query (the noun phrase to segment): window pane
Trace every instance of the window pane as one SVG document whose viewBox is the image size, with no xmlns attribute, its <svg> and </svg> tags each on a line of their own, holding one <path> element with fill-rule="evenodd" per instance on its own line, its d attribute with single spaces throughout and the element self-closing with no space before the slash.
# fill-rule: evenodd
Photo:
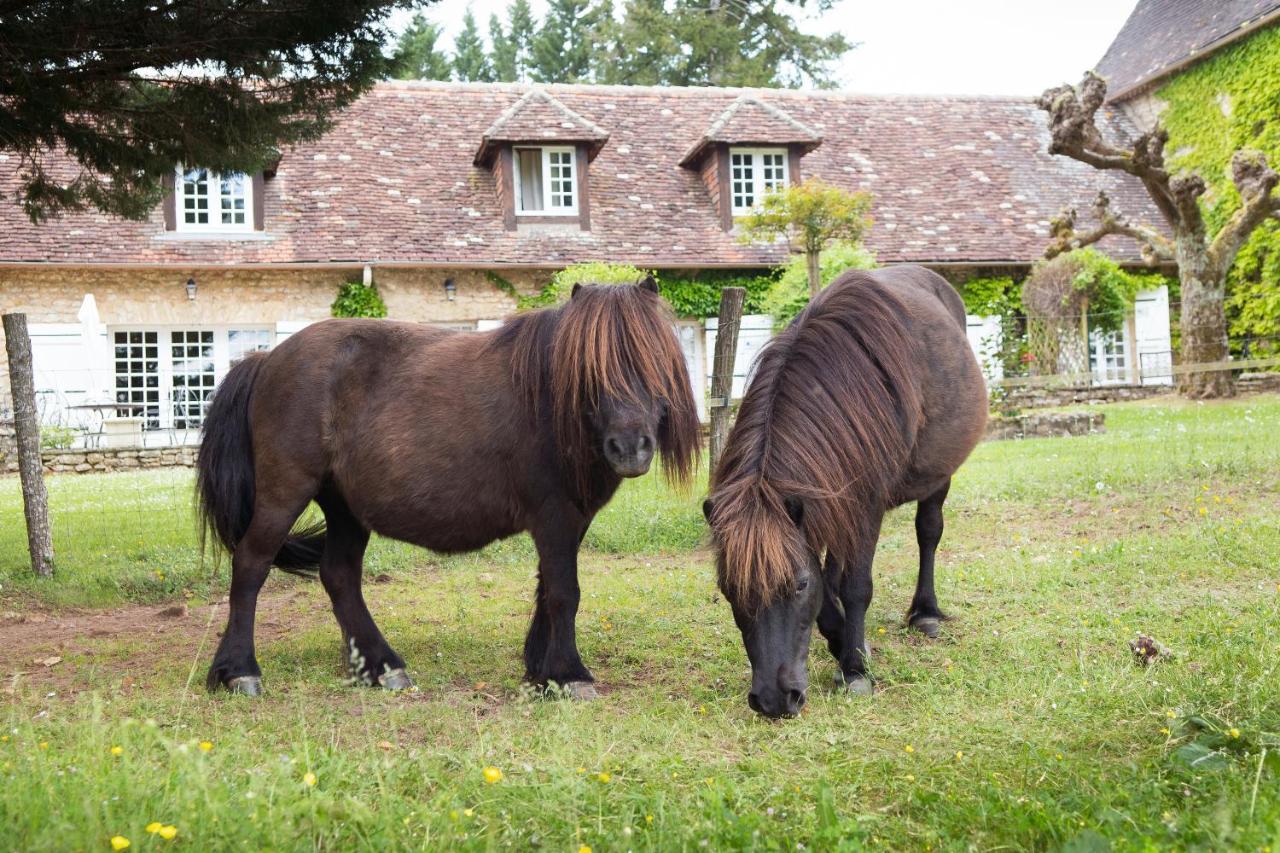
<svg viewBox="0 0 1280 853">
<path fill-rule="evenodd" d="M 551 208 L 570 209 L 574 207 L 572 151 L 550 151 L 549 156 L 549 167 L 551 182 L 550 186 Z"/>
<path fill-rule="evenodd" d="M 145 429 L 159 429 L 159 408 L 154 389 L 158 384 L 158 363 L 145 359 L 143 349 L 150 350 L 151 346 L 128 346 L 128 344 L 149 344 L 156 340 L 155 333 L 127 332 L 114 332 L 113 339 L 116 349 L 115 372 L 116 402 L 123 405 L 115 412 L 116 416 L 142 418 Z"/>
<path fill-rule="evenodd" d="M 173 388 L 170 402 L 174 428 L 189 429 L 199 427 L 202 423 L 208 401 L 212 395 L 215 373 L 215 368 L 212 356 L 213 331 L 171 331 L 170 344 L 172 358 Z"/>
<path fill-rule="evenodd" d="M 749 153 L 731 153 L 731 184 L 732 206 L 735 211 L 745 210 L 754 206 L 756 202 L 756 196 L 754 172 L 754 156 Z"/>
<path fill-rule="evenodd" d="M 220 200 L 221 222 L 225 225 L 244 225 L 246 221 L 245 202 L 248 182 L 244 174 L 232 174 L 221 178 L 219 185 L 220 191 Z"/>
<path fill-rule="evenodd" d="M 270 340 L 271 332 L 267 330 L 233 330 L 228 331 L 229 355 L 229 360 L 233 363 L 241 359 L 246 355 L 252 352 L 265 351 L 270 349 Z"/>
<path fill-rule="evenodd" d="M 516 166 L 518 170 L 518 179 L 517 183 L 519 192 L 518 209 L 522 211 L 541 211 L 545 209 L 543 197 L 542 149 L 516 149 Z"/>
<path fill-rule="evenodd" d="M 763 193 L 786 188 L 786 176 L 784 159 L 785 155 L 780 153 L 762 154 L 761 156 Z"/>
</svg>

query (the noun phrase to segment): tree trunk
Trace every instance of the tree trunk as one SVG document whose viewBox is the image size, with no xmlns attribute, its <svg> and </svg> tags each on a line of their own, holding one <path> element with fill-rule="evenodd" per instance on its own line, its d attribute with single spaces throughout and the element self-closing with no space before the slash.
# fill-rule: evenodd
<svg viewBox="0 0 1280 853">
<path fill-rule="evenodd" d="M 1217 271 L 1209 264 L 1205 247 L 1184 245 L 1194 241 L 1178 240 L 1178 261 L 1181 292 L 1181 341 L 1180 362 L 1184 366 L 1226 361 L 1229 355 L 1224 304 L 1225 298 L 1225 270 Z M 1233 377 L 1229 369 L 1181 374 L 1179 389 L 1182 394 L 1193 399 L 1206 399 L 1233 396 L 1235 392 Z"/>
<path fill-rule="evenodd" d="M 48 498 L 43 476 L 38 416 L 35 398 L 31 346 L 24 314 L 5 314 L 2 321 L 8 355 L 10 384 L 13 406 L 19 468 L 32 568 L 38 576 L 52 576 L 54 554 L 48 515 Z"/>
<path fill-rule="evenodd" d="M 739 287 L 724 287 L 721 294 L 710 397 L 710 434 L 709 439 L 710 467 L 713 474 L 728 436 L 731 412 L 734 365 L 746 289 Z"/>
<path fill-rule="evenodd" d="M 821 278 L 819 261 L 821 254 L 817 251 L 807 251 L 806 258 L 807 273 L 811 300 L 819 295 L 821 289 Z"/>
</svg>

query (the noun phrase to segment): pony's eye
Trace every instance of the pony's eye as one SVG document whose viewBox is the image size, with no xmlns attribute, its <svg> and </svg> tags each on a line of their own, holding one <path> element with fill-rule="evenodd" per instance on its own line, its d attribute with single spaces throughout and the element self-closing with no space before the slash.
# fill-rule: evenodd
<svg viewBox="0 0 1280 853">
<path fill-rule="evenodd" d="M 808 588 L 809 580 L 806 578 L 798 581 L 796 585 L 796 592 L 801 592 Z"/>
</svg>

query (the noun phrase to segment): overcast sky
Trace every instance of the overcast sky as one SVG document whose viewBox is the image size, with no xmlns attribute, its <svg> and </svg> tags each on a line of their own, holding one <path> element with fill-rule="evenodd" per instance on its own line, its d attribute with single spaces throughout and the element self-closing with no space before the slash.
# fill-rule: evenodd
<svg viewBox="0 0 1280 853">
<path fill-rule="evenodd" d="M 1036 95 L 1049 86 L 1064 82 L 1077 82 L 1082 72 L 1096 63 L 1136 3 L 1132 0 L 953 0 L 839 0 L 831 13 L 805 20 L 804 28 L 811 32 L 841 32 L 858 44 L 836 72 L 842 88 L 867 93 L 987 94 Z M 428 8 L 428 16 L 445 27 L 449 45 L 468 6 L 486 33 L 489 15 L 496 11 L 505 21 L 506 0 L 441 0 Z M 546 9 L 544 0 L 531 0 L 536 15 Z M 400 12 L 394 22 L 401 27 L 409 15 Z"/>
</svg>

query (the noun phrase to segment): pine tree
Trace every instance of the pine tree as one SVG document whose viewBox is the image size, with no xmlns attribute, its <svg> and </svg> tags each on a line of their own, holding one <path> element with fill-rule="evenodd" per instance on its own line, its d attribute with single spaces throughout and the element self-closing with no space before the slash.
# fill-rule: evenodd
<svg viewBox="0 0 1280 853">
<path fill-rule="evenodd" d="M 469 8 L 463 19 L 463 27 L 456 38 L 454 44 L 453 68 L 457 79 L 470 82 L 492 82 L 495 77 L 474 17 Z"/>
<path fill-rule="evenodd" d="M 448 57 L 436 47 L 441 34 L 441 27 L 429 21 L 420 13 L 415 15 L 410 25 L 401 35 L 397 42 L 393 60 L 393 75 L 400 79 L 448 80 L 451 76 L 451 67 Z"/>
<path fill-rule="evenodd" d="M 279 0 L 247 4 L 237 0 L 151 5 L 110 0 L 81 0 L 77 2 L 5 3 L 0 21 L 0 151 L 22 166 L 0 196 L 7 202 L 19 201 L 33 221 L 87 207 L 134 219 L 145 217 L 163 195 L 162 182 L 183 162 L 226 172 L 257 170 L 281 147 L 323 133 L 335 114 L 387 73 L 385 16 L 402 0 Z M 72 161 L 75 180 L 65 181 L 67 159 Z"/>
<path fill-rule="evenodd" d="M 496 14 L 491 14 L 489 21 L 489 35 L 491 46 L 491 61 L 494 80 L 501 82 L 513 82 L 519 80 L 519 74 L 517 60 L 517 46 L 514 40 L 504 31 L 501 21 Z"/>
<path fill-rule="evenodd" d="M 550 0 L 547 13 L 532 43 L 532 76 L 535 81 L 549 83 L 569 83 L 590 79 L 592 67 L 592 57 L 590 31 L 593 22 L 589 0 Z"/>
<path fill-rule="evenodd" d="M 513 0 L 508 10 L 508 36 L 515 54 L 515 80 L 521 82 L 528 80 L 531 72 L 533 43 L 536 35 L 536 26 L 529 0 Z"/>
</svg>

